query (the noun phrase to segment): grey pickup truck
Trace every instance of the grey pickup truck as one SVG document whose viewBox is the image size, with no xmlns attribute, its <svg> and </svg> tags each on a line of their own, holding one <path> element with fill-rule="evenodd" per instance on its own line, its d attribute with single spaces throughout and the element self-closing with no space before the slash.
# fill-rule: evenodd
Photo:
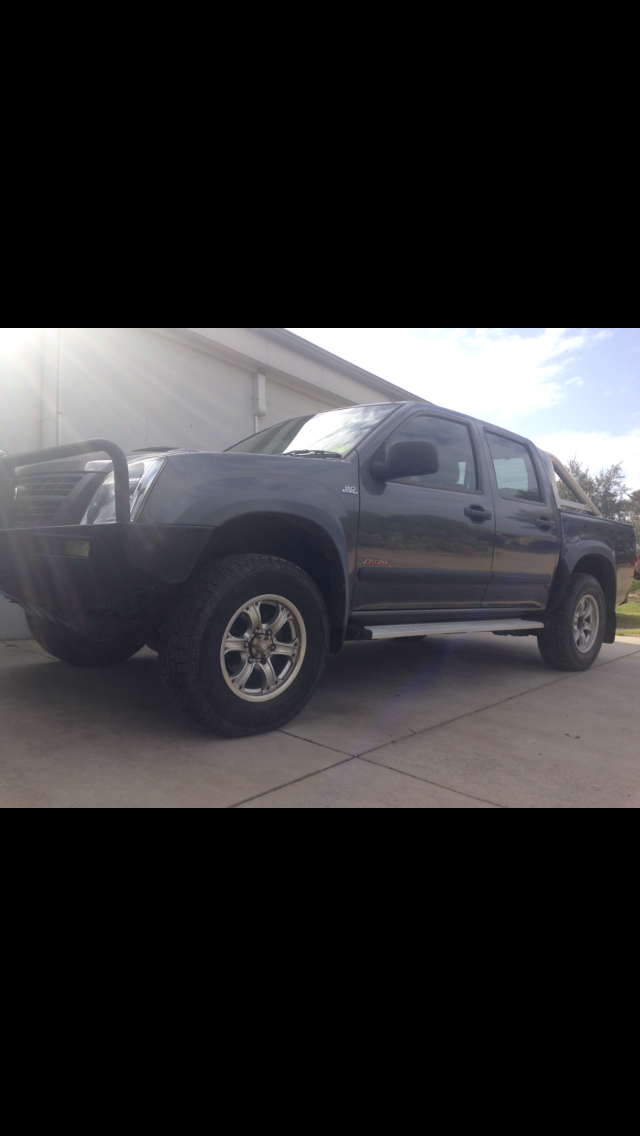
<svg viewBox="0 0 640 1136">
<path fill-rule="evenodd" d="M 603 518 L 556 458 L 511 432 L 420 401 L 347 408 L 290 420 L 247 439 L 222 454 L 177 449 L 145 450 L 128 455 L 105 438 L 0 458 L 0 592 L 24 609 L 33 636 L 51 655 L 76 666 L 120 663 L 147 644 L 158 652 L 164 687 L 186 712 L 220 736 L 244 736 L 279 728 L 301 711 L 317 687 L 329 652 L 339 652 L 346 641 L 484 633 L 536 636 L 543 660 L 554 669 L 586 671 L 616 634 L 616 605 L 626 601 L 638 559 L 633 527 Z"/>
</svg>

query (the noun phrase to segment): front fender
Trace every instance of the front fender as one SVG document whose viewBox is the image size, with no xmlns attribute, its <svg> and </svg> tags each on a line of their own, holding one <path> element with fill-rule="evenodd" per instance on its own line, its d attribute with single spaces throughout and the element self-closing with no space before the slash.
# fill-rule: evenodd
<svg viewBox="0 0 640 1136">
<path fill-rule="evenodd" d="M 309 523 L 322 532 L 334 549 L 344 575 L 345 597 L 350 598 L 354 575 L 360 506 L 358 458 L 351 461 L 327 461 L 288 457 L 231 453 L 227 454 L 184 454 L 171 457 L 153 489 L 140 519 L 146 524 L 197 525 L 216 531 L 233 522 L 271 516 Z"/>
</svg>

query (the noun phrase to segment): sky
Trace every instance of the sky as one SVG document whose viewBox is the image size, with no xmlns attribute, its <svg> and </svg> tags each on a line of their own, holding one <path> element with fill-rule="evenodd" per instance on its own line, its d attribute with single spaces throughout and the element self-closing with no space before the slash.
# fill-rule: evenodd
<svg viewBox="0 0 640 1136">
<path fill-rule="evenodd" d="M 575 455 L 594 471 L 621 461 L 631 489 L 640 488 L 640 328 L 290 328 L 286 329 L 434 403 L 484 419 L 524 435 L 565 462 Z"/>
</svg>

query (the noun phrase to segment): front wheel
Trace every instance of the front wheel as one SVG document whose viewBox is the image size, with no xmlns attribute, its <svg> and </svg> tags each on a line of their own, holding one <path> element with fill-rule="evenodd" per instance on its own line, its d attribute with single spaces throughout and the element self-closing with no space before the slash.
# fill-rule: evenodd
<svg viewBox="0 0 640 1136">
<path fill-rule="evenodd" d="M 538 635 L 539 650 L 544 661 L 555 669 L 566 671 L 585 671 L 591 667 L 600 653 L 606 629 L 606 603 L 602 587 L 594 577 L 586 574 L 574 574 L 560 607 L 550 616 L 546 629 Z"/>
<path fill-rule="evenodd" d="M 141 650 L 144 645 L 144 636 L 128 633 L 116 639 L 102 642 L 97 642 L 83 638 L 68 628 L 50 621 L 42 619 L 26 613 L 27 624 L 34 639 L 51 655 L 66 663 L 77 666 L 100 666 L 115 665 L 123 662 Z"/>
<path fill-rule="evenodd" d="M 270 556 L 244 555 L 227 558 L 203 569 L 187 586 L 163 626 L 160 648 L 160 666 L 165 689 L 189 715 L 219 735 L 229 737 L 249 736 L 281 728 L 299 713 L 311 698 L 325 667 L 329 642 L 329 625 L 324 601 L 313 581 L 297 566 Z"/>
</svg>

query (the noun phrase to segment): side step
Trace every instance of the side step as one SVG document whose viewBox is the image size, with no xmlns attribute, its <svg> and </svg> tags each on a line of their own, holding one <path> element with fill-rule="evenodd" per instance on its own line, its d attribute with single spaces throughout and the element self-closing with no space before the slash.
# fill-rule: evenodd
<svg viewBox="0 0 640 1136">
<path fill-rule="evenodd" d="M 514 620 L 474 621 L 449 623 L 407 624 L 366 627 L 366 631 L 371 633 L 371 639 L 376 640 L 390 638 L 451 635 L 540 630 L 544 628 L 544 623 L 512 619 Z"/>
</svg>

